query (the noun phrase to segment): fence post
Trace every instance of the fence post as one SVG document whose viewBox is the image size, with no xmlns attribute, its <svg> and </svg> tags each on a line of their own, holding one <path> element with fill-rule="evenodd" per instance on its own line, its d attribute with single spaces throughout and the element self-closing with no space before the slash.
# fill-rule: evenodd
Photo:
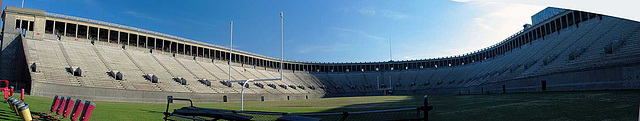
<svg viewBox="0 0 640 121">
<path fill-rule="evenodd" d="M 429 107 L 428 102 L 428 97 L 426 94 L 424 97 L 424 113 L 423 111 L 424 115 L 424 121 L 428 121 L 428 110 L 429 112 L 428 107 Z"/>
<path fill-rule="evenodd" d="M 422 110 L 422 107 L 417 107 L 417 111 L 416 115 L 418 116 L 416 116 L 418 120 L 421 116 L 420 115 L 422 114 L 420 114 Z"/>
<path fill-rule="evenodd" d="M 345 121 L 349 115 L 348 112 L 343 112 L 342 115 L 343 115 L 341 119 L 341 121 Z"/>
<path fill-rule="evenodd" d="M 21 89 L 21 101 L 24 102 L 24 96 L 25 92 L 24 94 L 24 89 Z"/>
</svg>

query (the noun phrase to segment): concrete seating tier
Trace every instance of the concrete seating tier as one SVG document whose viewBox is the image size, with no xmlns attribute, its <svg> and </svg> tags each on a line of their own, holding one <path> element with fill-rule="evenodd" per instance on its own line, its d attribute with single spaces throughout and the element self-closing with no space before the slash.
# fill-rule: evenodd
<svg viewBox="0 0 640 121">
<path fill-rule="evenodd" d="M 131 50 L 126 50 L 126 52 L 130 54 L 133 59 L 133 61 L 139 64 L 140 68 L 144 74 L 153 74 L 157 76 L 158 78 L 158 83 L 155 84 L 163 91 L 182 92 L 191 92 L 189 89 L 174 82 L 172 78 L 174 78 L 168 72 L 168 71 L 163 68 L 154 58 L 151 54 L 146 52 L 140 51 Z M 149 80 L 144 80 L 147 81 L 151 81 Z"/>
</svg>

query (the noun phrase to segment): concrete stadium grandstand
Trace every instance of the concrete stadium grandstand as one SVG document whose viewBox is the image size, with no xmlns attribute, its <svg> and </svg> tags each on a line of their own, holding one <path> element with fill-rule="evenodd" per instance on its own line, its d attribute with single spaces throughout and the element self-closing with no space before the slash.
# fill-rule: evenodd
<svg viewBox="0 0 640 121">
<path fill-rule="evenodd" d="M 640 89 L 640 22 L 588 12 L 556 8 L 548 8 L 532 16 L 533 24 L 524 25 L 522 30 L 494 45 L 477 51 L 455 56 L 428 59 L 380 62 L 340 63 L 320 63 L 285 60 L 283 64 L 283 79 L 278 81 L 250 82 L 245 90 L 245 99 L 254 101 L 275 100 L 293 100 L 339 96 L 441 94 L 469 94 L 559 91 Z M 31 9 L 8 6 L 3 12 L 2 47 L 0 58 L 0 79 L 10 80 L 12 86 L 25 89 L 32 95 L 51 97 L 62 94 L 86 99 L 110 101 L 165 102 L 167 95 L 189 98 L 197 101 L 216 102 L 239 101 L 242 84 L 230 80 L 280 78 L 280 59 L 241 51 L 230 52 L 229 48 L 123 25 Z"/>
</svg>

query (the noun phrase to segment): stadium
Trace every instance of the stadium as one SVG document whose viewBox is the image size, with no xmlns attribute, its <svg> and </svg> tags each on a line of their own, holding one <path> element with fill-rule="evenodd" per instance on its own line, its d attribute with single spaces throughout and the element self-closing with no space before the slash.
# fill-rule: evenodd
<svg viewBox="0 0 640 121">
<path fill-rule="evenodd" d="M 179 99 L 189 99 L 199 105 L 230 104 L 218 108 L 238 110 L 238 102 L 245 100 L 254 107 L 249 109 L 264 111 L 291 112 L 290 110 L 274 110 L 260 107 L 260 102 L 272 103 L 305 100 L 326 100 L 345 97 L 350 99 L 371 97 L 386 98 L 382 95 L 406 96 L 412 101 L 408 106 L 422 106 L 422 95 L 471 96 L 482 98 L 498 97 L 493 94 L 538 96 L 586 91 L 590 92 L 621 93 L 627 96 L 622 102 L 637 100 L 640 87 L 640 22 L 584 11 L 549 7 L 532 16 L 532 24 L 525 24 L 522 30 L 489 47 L 460 55 L 427 59 L 378 62 L 334 63 L 306 62 L 270 57 L 171 35 L 119 24 L 49 12 L 44 10 L 7 6 L 3 11 L 2 46 L 0 53 L 0 80 L 9 80 L 9 85 L 28 93 L 27 102 L 31 99 L 44 110 L 48 108 L 53 97 L 61 96 L 101 102 L 107 105 L 150 103 L 163 108 L 169 96 Z M 457 110 L 441 109 L 436 104 L 433 111 L 454 112 Z M 637 112 L 637 105 L 622 107 Z M 358 110 L 390 108 L 384 107 L 363 108 Z M 149 120 L 163 120 L 159 116 Z M 274 79 L 269 81 L 258 81 L 261 79 Z M 400 108 L 402 103 L 391 108 Z M 97 109 L 103 108 L 97 102 Z M 418 118 L 426 116 L 418 113 Z M 103 113 L 94 115 L 107 116 Z M 630 112 L 632 121 L 634 115 Z"/>
</svg>

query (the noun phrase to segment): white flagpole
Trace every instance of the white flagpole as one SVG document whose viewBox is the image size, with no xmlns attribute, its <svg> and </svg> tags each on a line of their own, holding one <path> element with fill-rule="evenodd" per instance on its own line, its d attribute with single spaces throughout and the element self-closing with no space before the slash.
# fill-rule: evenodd
<svg viewBox="0 0 640 121">
<path fill-rule="evenodd" d="M 281 21 L 281 53 L 280 68 L 280 76 L 281 78 L 279 79 L 284 80 L 283 75 L 283 12 L 280 13 Z"/>
<path fill-rule="evenodd" d="M 231 81 L 231 67 L 230 63 L 231 64 L 233 49 L 232 50 L 233 40 L 233 21 L 231 21 L 230 24 L 230 29 L 231 33 L 230 38 L 230 46 L 229 50 L 230 50 L 228 63 L 229 69 L 228 67 L 228 72 L 229 76 L 228 77 L 228 81 Z"/>
<path fill-rule="evenodd" d="M 393 61 L 392 54 L 392 41 L 390 38 L 389 43 L 389 49 L 390 61 Z"/>
</svg>

